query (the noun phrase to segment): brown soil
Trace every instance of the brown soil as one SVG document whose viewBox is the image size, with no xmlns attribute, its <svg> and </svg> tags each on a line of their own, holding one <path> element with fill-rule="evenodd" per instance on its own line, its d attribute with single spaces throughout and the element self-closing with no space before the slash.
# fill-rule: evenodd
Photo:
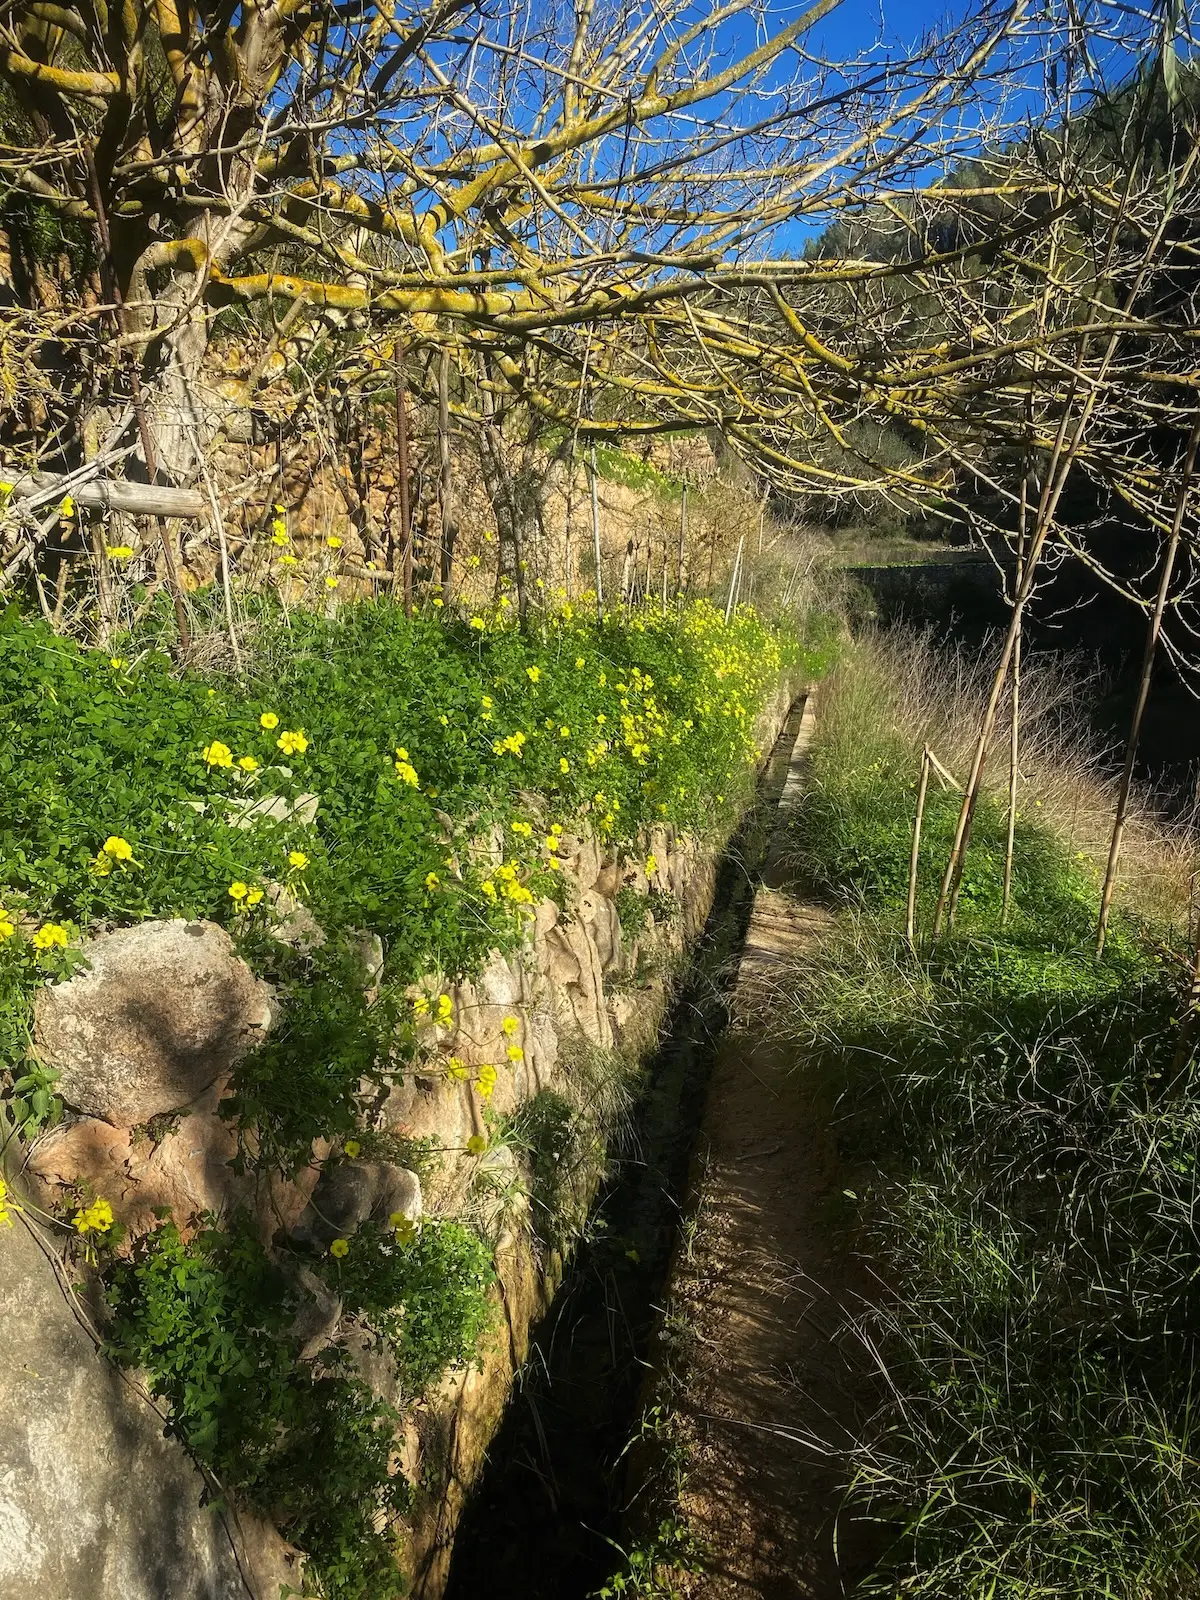
<svg viewBox="0 0 1200 1600">
<path fill-rule="evenodd" d="M 672 1309 L 689 1332 L 682 1396 L 676 1402 L 686 1441 L 686 1487 L 679 1510 L 704 1552 L 703 1571 L 685 1580 L 689 1600 L 823 1600 L 848 1593 L 870 1559 L 870 1532 L 838 1516 L 841 1477 L 837 1457 L 869 1396 L 861 1349 L 837 1333 L 864 1290 L 862 1270 L 838 1247 L 830 1219 L 840 1193 L 829 1103 L 789 1050 L 762 1037 L 776 985 L 832 923 L 829 910 L 781 886 L 787 877 L 776 842 L 756 901 L 736 984 L 734 1024 L 721 1046 L 711 1084 L 696 1173 L 690 1244 L 678 1262 L 671 1286 Z M 784 817 L 801 782 L 811 711 L 802 727 L 781 806 Z"/>
</svg>

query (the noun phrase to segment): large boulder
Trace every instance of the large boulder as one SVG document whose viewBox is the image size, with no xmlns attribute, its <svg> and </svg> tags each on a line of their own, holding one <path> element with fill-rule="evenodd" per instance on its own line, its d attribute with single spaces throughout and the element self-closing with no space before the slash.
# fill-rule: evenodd
<svg viewBox="0 0 1200 1600">
<path fill-rule="evenodd" d="M 421 1218 L 423 1206 L 420 1179 L 412 1171 L 388 1162 L 348 1160 L 326 1168 L 293 1231 L 293 1238 L 325 1247 L 335 1238 L 351 1236 L 368 1219 L 385 1227 L 392 1215 L 398 1212 L 414 1223 Z"/>
<path fill-rule="evenodd" d="M 18 1223 L 13 1229 L 0 1228 L 0 1490 L 0 1598 L 12 1600 L 276 1600 L 285 1585 L 298 1594 L 304 1586 L 296 1555 L 267 1524 L 246 1509 L 222 1508 L 180 1444 L 163 1436 L 162 1417 L 137 1384 L 102 1357 L 63 1288 L 53 1255 L 55 1243 Z"/>
<path fill-rule="evenodd" d="M 87 966 L 66 982 L 39 990 L 35 1006 L 35 1041 L 42 1061 L 59 1072 L 58 1090 L 68 1107 L 120 1127 L 131 1127 L 190 1104 L 264 1038 L 272 1022 L 271 992 L 237 955 L 229 935 L 214 923 L 177 920 L 149 922 L 89 939 L 82 948 Z"/>
</svg>

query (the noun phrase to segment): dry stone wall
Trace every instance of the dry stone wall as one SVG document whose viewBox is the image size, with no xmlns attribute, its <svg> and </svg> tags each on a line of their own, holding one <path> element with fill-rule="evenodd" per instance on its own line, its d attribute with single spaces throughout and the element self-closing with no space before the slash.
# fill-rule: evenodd
<svg viewBox="0 0 1200 1600">
<path fill-rule="evenodd" d="M 504 1146 L 471 1156 L 466 1142 L 484 1130 L 480 1100 L 467 1081 L 444 1070 L 449 1060 L 498 1066 L 491 1106 L 501 1117 L 565 1078 L 578 1045 L 638 1055 L 654 1043 L 669 996 L 672 971 L 701 930 L 713 902 L 717 849 L 664 826 L 650 831 L 632 855 L 607 848 L 587 831 L 561 837 L 565 903 L 538 903 L 522 948 L 494 954 L 482 973 L 449 986 L 435 973 L 412 991 L 452 997 L 453 1024 L 441 1026 L 431 1005 L 421 1057 L 402 1082 L 373 1104 L 364 1092 L 364 1118 L 377 1130 L 438 1145 L 443 1155 L 424 1178 L 388 1162 L 338 1162 L 321 1174 L 329 1146 L 315 1145 L 311 1165 L 291 1181 L 235 1170 L 236 1134 L 218 1109 L 237 1061 L 275 1022 L 272 998 L 213 924 L 166 921 L 101 935 L 84 946 L 90 969 L 41 994 L 36 1007 L 37 1042 L 45 1059 L 59 1068 L 69 1115 L 32 1149 L 25 1176 L 39 1202 L 54 1209 L 82 1190 L 104 1195 L 133 1235 L 148 1228 L 165 1207 L 185 1231 L 204 1212 L 250 1211 L 266 1245 L 284 1235 L 317 1244 L 391 1213 L 456 1215 L 470 1209 L 480 1173 L 516 1163 Z M 517 1209 L 495 1217 L 496 1323 L 473 1368 L 455 1373 L 407 1414 L 397 1460 L 418 1490 L 406 1542 L 406 1560 L 416 1600 L 437 1600 L 444 1586 L 456 1521 L 529 1346 L 531 1329 L 554 1295 L 560 1263 L 541 1254 Z M 130 1445 L 129 1419 L 146 1406 L 95 1356 L 82 1383 L 106 1394 L 83 1442 L 35 1394 L 28 1397 L 9 1460 L 29 1462 L 34 1431 L 65 1458 L 106 1452 L 118 1465 Z M 343 1322 L 338 1300 L 308 1272 L 308 1300 L 295 1329 L 308 1356 L 336 1339 L 354 1351 L 363 1375 L 381 1396 L 397 1399 L 395 1375 L 360 1332 Z M 116 1513 L 110 1538 L 135 1545 L 168 1576 L 196 1543 L 216 1537 L 199 1502 L 199 1479 L 180 1492 L 179 1527 L 165 1523 L 159 1551 L 154 1524 Z M 52 1488 L 24 1515 L 54 1572 L 63 1572 L 73 1510 L 54 1505 Z M 124 1600 L 137 1592 L 99 1570 L 86 1589 L 61 1582 L 19 1591 L 47 1600 Z M 0 1303 L 6 1323 L 29 1315 L 19 1287 L 23 1270 L 44 1289 L 47 1263 L 41 1255 L 11 1276 L 12 1246 L 3 1240 L 8 1297 Z M 769 750 L 793 696 L 786 684 L 760 720 L 760 747 Z M 225 1579 L 195 1584 L 181 1574 L 160 1592 L 225 1600 Z M 622 930 L 617 901 L 623 889 L 641 906 L 639 928 Z M 279 1550 L 263 1584 L 254 1578 L 247 1591 L 276 1600 Z M 377 941 L 365 936 L 364 985 L 378 970 Z M 177 1446 L 162 1444 L 185 1475 L 192 1471 Z M 0 1451 L 0 1530 L 6 1480 Z M 672 912 L 656 924 L 653 905 Z"/>
</svg>

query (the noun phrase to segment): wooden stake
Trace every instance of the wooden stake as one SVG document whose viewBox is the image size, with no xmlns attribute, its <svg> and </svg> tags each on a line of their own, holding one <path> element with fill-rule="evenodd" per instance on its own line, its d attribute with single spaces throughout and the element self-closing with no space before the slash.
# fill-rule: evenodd
<svg viewBox="0 0 1200 1600">
<path fill-rule="evenodd" d="M 931 767 L 931 755 L 928 745 L 923 748 L 911 848 L 908 885 L 906 923 L 906 939 L 910 949 L 915 949 L 915 926 L 920 842 Z"/>
<path fill-rule="evenodd" d="M 600 524 L 598 497 L 595 444 L 590 449 L 589 469 L 595 568 L 595 584 L 597 615 L 599 621 L 604 619 L 604 604 L 602 574 Z"/>
<path fill-rule="evenodd" d="M 1097 931 L 1097 956 L 1102 955 L 1105 943 L 1142 723 L 1149 693 L 1164 613 L 1179 546 L 1200 438 L 1200 417 L 1199 413 L 1188 438 L 1186 455 L 1168 544 L 1164 554 L 1156 597 L 1147 632 L 1141 672 L 1118 796 L 1101 900 Z"/>
<path fill-rule="evenodd" d="M 449 393 L 449 351 L 444 349 L 440 356 L 438 372 L 438 445 L 439 467 L 439 506 L 441 533 L 440 564 L 440 580 L 443 601 L 449 601 L 451 594 L 454 546 L 457 532 L 454 518 L 452 466 L 450 446 Z"/>
<path fill-rule="evenodd" d="M 394 347 L 394 366 L 396 390 L 395 402 L 397 431 L 397 459 L 400 525 L 403 606 L 406 617 L 411 617 L 413 606 L 413 561 L 409 472 L 409 448 L 402 347 L 398 339 Z"/>
</svg>

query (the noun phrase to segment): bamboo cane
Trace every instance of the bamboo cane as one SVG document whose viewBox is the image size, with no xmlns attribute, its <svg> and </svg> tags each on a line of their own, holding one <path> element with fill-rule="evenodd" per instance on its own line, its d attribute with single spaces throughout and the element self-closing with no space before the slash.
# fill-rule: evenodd
<svg viewBox="0 0 1200 1600">
<path fill-rule="evenodd" d="M 906 919 L 906 940 L 911 950 L 915 949 L 915 928 L 920 842 L 931 767 L 930 748 L 926 745 L 923 749 L 913 831 L 909 871 Z"/>
</svg>

